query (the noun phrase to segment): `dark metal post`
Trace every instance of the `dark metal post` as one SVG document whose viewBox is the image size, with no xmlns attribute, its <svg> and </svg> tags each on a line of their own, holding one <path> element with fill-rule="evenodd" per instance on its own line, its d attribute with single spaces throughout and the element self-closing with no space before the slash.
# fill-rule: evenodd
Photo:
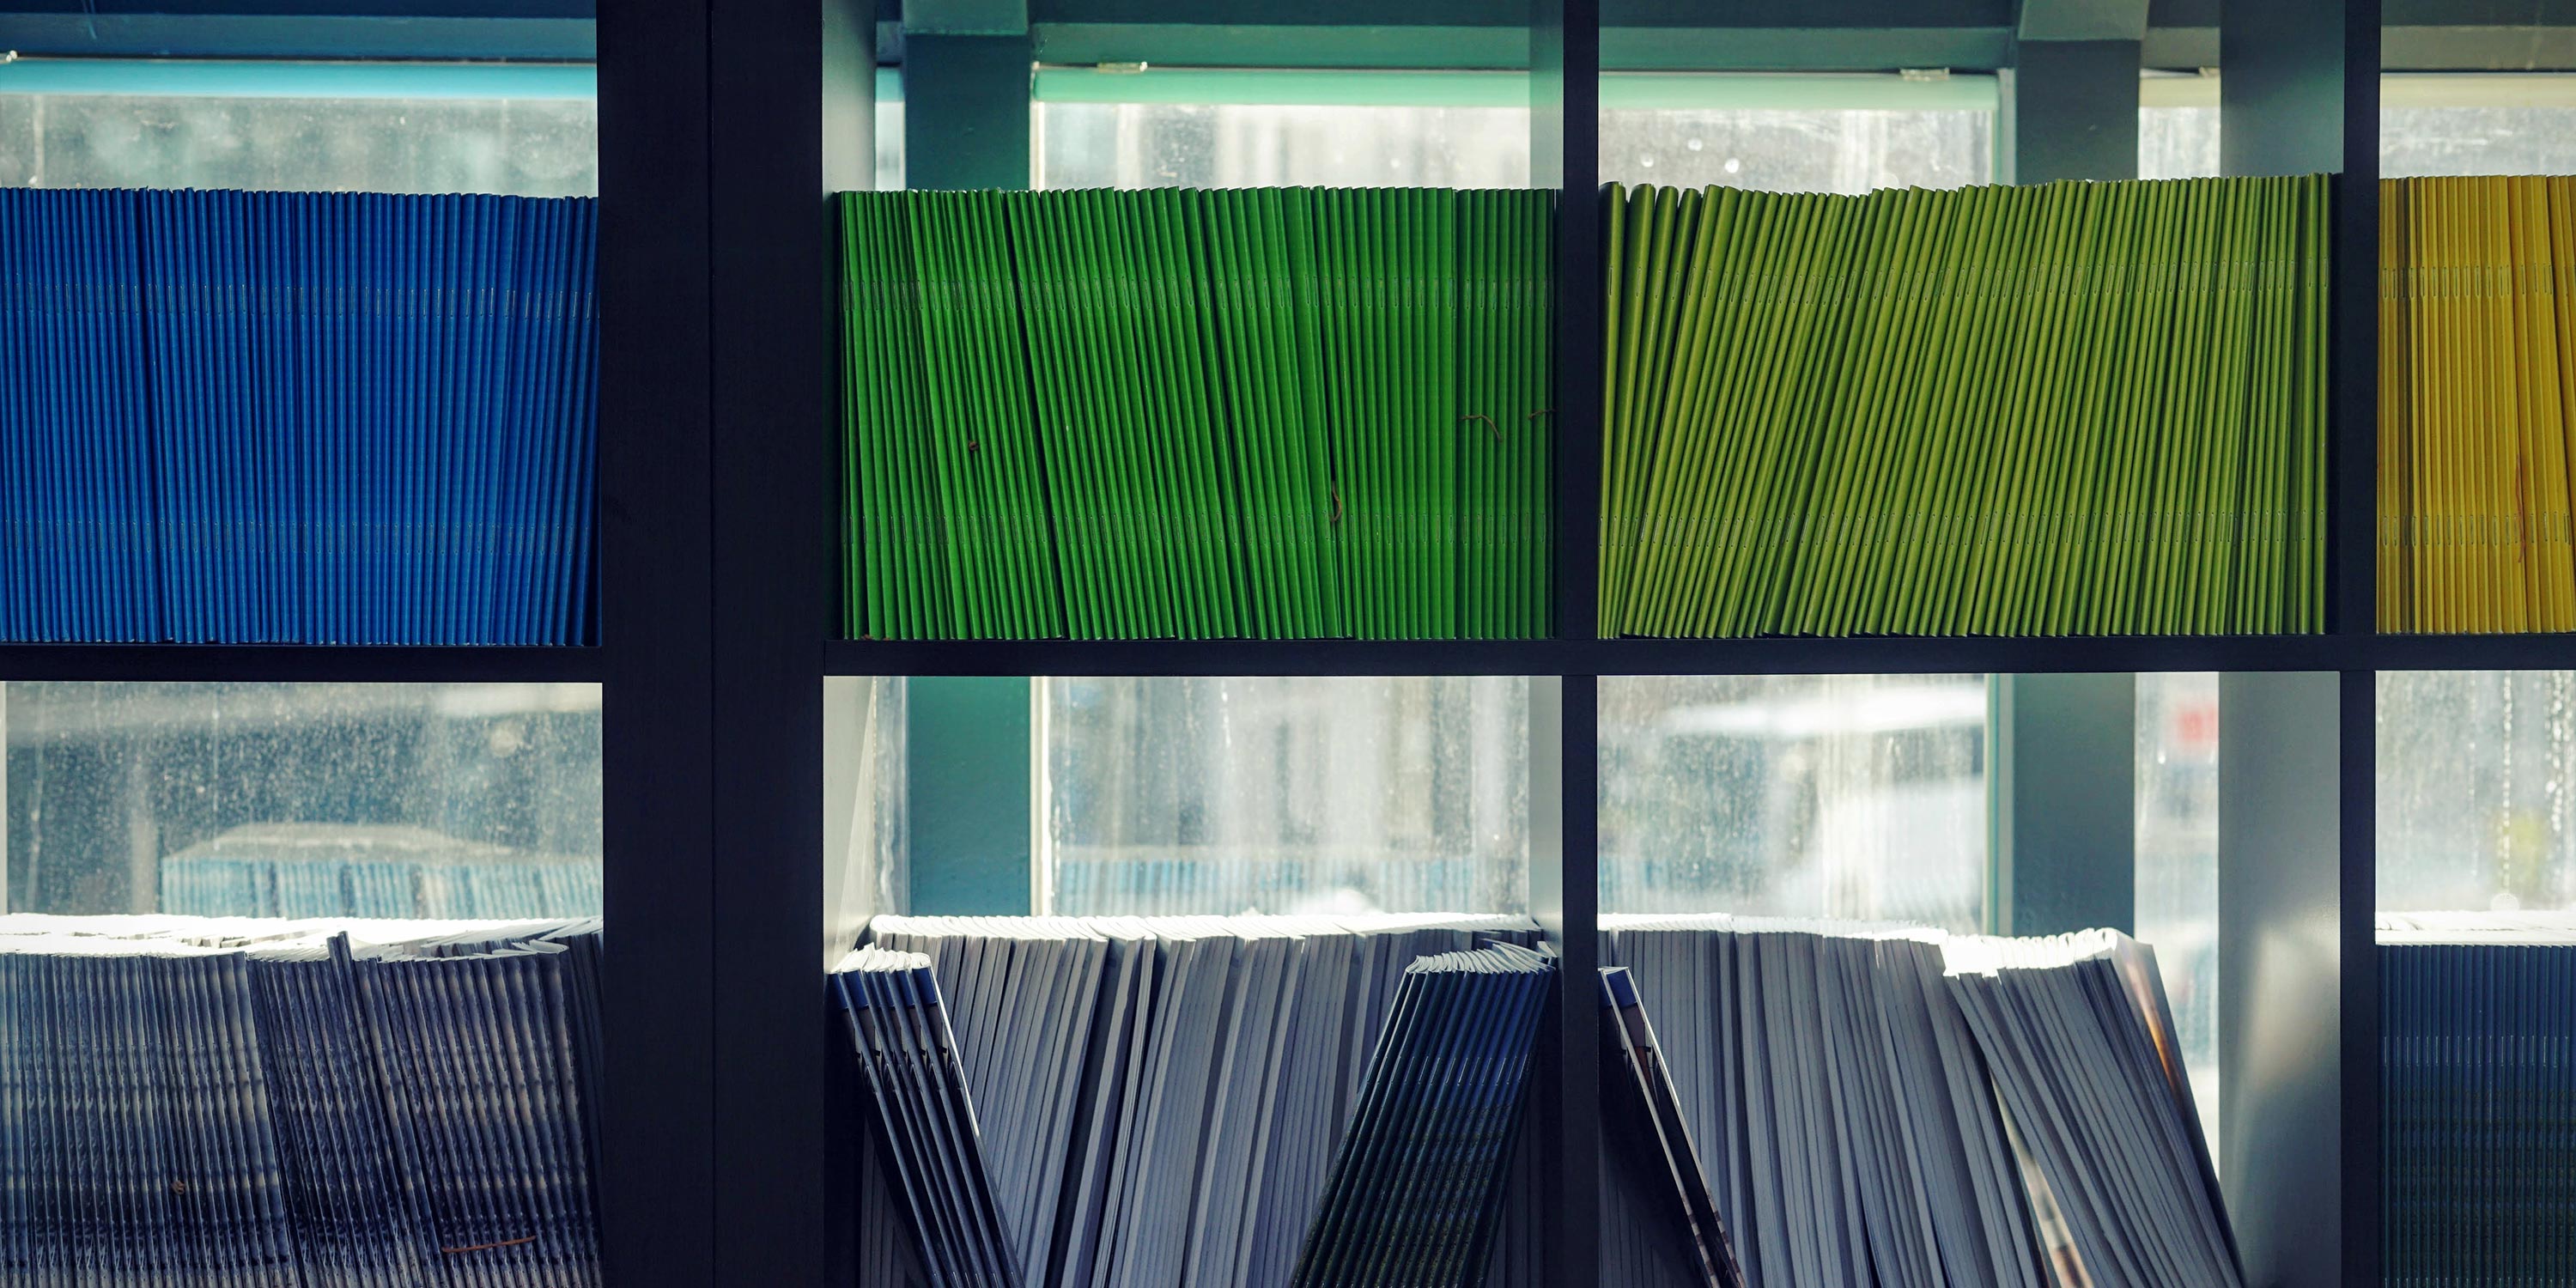
<svg viewBox="0 0 2576 1288">
<path fill-rule="evenodd" d="M 600 618 L 605 667 L 603 801 L 605 922 L 614 929 L 602 980 L 605 1048 L 600 1187 L 606 1279 L 639 1288 L 717 1283 L 713 937 L 709 911 L 716 837 L 709 793 L 712 585 L 707 461 L 711 391 L 709 16 L 703 0 L 635 0 L 610 7 L 598 20 L 601 191 Z"/>
<path fill-rule="evenodd" d="M 1540 1092 L 1541 1139 L 1548 1284 L 1573 1286 L 1600 1281 L 1599 1008 L 1593 1002 L 1598 963 L 1597 677 L 1587 674 L 1531 679 L 1532 913 L 1563 954 L 1560 1002 Z M 1532 184 L 1559 188 L 1554 309 L 1553 598 L 1555 635 L 1561 640 L 1596 636 L 1602 370 L 1599 170 L 1599 0 L 1537 0 L 1532 9 Z"/>
<path fill-rule="evenodd" d="M 719 1283 L 819 1284 L 825 1254 L 824 1027 L 816 1023 L 815 939 L 821 925 L 822 690 L 818 665 L 831 602 L 827 431 L 833 394 L 833 270 L 825 192 L 822 13 L 813 0 L 730 0 L 710 6 L 712 249 L 712 440 L 700 463 L 712 498 L 713 596 L 704 624 L 711 642 L 712 871 L 716 1186 L 712 1206 Z"/>
</svg>

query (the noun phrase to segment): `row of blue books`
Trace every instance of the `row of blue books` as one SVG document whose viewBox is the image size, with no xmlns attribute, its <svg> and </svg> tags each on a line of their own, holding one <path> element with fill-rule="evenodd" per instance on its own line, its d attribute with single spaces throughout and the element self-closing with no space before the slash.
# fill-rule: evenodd
<svg viewBox="0 0 2576 1288">
<path fill-rule="evenodd" d="M 308 923 L 172 917 L 62 918 L 0 915 L 0 1096 L 9 1124 L 0 1134 L 0 1284 L 331 1285 L 402 1288 L 426 1284 L 593 1288 L 600 1282 L 595 1192 L 599 1060 L 597 923 Z"/>
<path fill-rule="evenodd" d="M 577 644 L 591 642 L 597 349 L 595 200 L 456 195 L 0 189 L 0 641 L 355 644 Z"/>
</svg>

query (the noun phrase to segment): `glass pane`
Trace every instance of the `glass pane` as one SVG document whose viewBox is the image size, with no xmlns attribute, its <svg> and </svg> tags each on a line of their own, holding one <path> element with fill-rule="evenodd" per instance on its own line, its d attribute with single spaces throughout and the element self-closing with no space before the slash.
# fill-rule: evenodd
<svg viewBox="0 0 2576 1288">
<path fill-rule="evenodd" d="M 2211 106 L 2153 106 L 2140 108 L 2139 149 L 2139 177 L 2145 179 L 2214 178 L 2221 173 L 2219 109 Z"/>
<path fill-rule="evenodd" d="M 1049 102 L 1038 106 L 1040 188 L 1122 187 L 1377 186 L 1517 188 L 1529 185 L 1529 115 L 1525 108 L 1241 105 Z"/>
<path fill-rule="evenodd" d="M 1053 913 L 1065 915 L 1456 911 L 1518 913 L 1528 905 L 1528 681 L 1508 677 L 1358 678 L 1045 679 L 1039 682 L 1044 760 L 1044 844 Z"/>
<path fill-rule="evenodd" d="M 2576 102 L 2569 101 L 2571 78 L 2545 75 L 2384 77 L 2380 130 L 2380 173 L 2387 178 L 2508 174 L 2565 174 L 2576 171 Z M 2163 104 L 2142 107 L 2140 115 L 2140 177 L 2149 179 L 2214 176 L 2220 173 L 2220 126 L 2217 106 Z M 2179 93 L 2207 97 L 2216 87 L 2206 78 Z"/>
<path fill-rule="evenodd" d="M 1983 929 L 1987 866 L 1986 734 L 1987 684 L 1978 675 L 1604 678 L 1600 685 L 1601 909 L 1613 913 L 1705 912 L 1916 921 L 1968 933 Z"/>
<path fill-rule="evenodd" d="M 823 877 L 826 955 L 833 962 L 854 943 L 869 918 L 881 912 L 901 911 L 909 907 L 908 681 L 899 677 L 835 678 L 824 680 L 825 776 Z"/>
<path fill-rule="evenodd" d="M 883 192 L 898 191 L 904 188 L 905 166 L 904 102 L 900 99 L 881 94 L 875 101 L 873 138 L 875 162 L 874 190 Z"/>
<path fill-rule="evenodd" d="M 601 801 L 600 688 L 586 684 L 129 684 L 21 682 L 0 685 L 0 728 L 6 731 L 6 906 L 9 911 L 69 914 L 140 913 L 307 917 L 527 918 L 589 916 L 600 912 Z"/>
<path fill-rule="evenodd" d="M 2381 171 L 2384 178 L 2492 175 L 2558 175 L 2576 172 L 2576 105 L 2451 107 L 2383 106 L 2381 117 Z"/>
<path fill-rule="evenodd" d="M 1601 112 L 1600 161 L 1603 181 L 1685 187 L 1716 185 L 1770 191 L 1857 194 L 1884 187 L 1956 188 L 1992 180 L 1994 114 L 1983 110 L 1612 109 Z"/>
<path fill-rule="evenodd" d="M 0 94 L 0 183 L 23 187 L 127 187 L 414 193 L 479 193 L 552 197 L 597 195 L 597 104 L 574 98 L 487 99 L 279 98 L 110 94 Z"/>
<path fill-rule="evenodd" d="M 2379 676 L 2377 795 L 2378 907 L 2384 911 L 2473 911 L 2576 908 L 2576 742 L 2576 671 L 2394 672 Z"/>
<path fill-rule="evenodd" d="M 2137 675 L 2135 733 L 2136 937 L 2153 948 L 2212 1155 L 2217 1158 L 2218 1089 L 2218 677 L 2216 673 L 2162 673 Z"/>
</svg>

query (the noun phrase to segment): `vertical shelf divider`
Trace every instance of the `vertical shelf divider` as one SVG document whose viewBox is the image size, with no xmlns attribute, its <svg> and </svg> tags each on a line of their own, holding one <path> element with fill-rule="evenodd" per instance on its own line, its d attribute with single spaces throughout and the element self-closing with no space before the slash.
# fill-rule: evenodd
<svg viewBox="0 0 2576 1288">
<path fill-rule="evenodd" d="M 707 783 L 713 808 L 709 903 L 716 1010 L 710 1028 L 715 1078 L 715 1192 L 711 1206 L 719 1284 L 822 1284 L 828 1252 L 825 1049 L 829 1030 L 815 1022 L 822 901 L 823 688 L 817 664 L 832 612 L 830 488 L 835 278 L 826 176 L 848 172 L 858 158 L 825 155 L 824 19 L 816 0 L 726 0 L 708 5 L 712 310 L 713 371 L 707 451 L 696 461 L 711 499 L 711 596 L 703 627 L 710 644 Z M 866 132 L 844 127 L 828 135 L 850 149 Z"/>
<path fill-rule="evenodd" d="M 600 179 L 599 620 L 604 669 L 602 822 L 604 918 L 612 936 L 601 979 L 604 1040 L 599 1193 L 604 1278 L 625 1288 L 698 1288 L 723 1281 L 716 1245 L 716 950 L 709 913 L 716 835 L 711 796 L 711 514 L 705 478 L 713 375 L 708 7 L 704 0 L 631 0 L 607 8 L 597 20 Z"/>
<path fill-rule="evenodd" d="M 1593 1001 L 1598 964 L 1597 675 L 1531 677 L 1531 911 L 1562 954 L 1558 1012 L 1540 1052 L 1554 1067 L 1542 1070 L 1536 1147 L 1546 1149 L 1547 1283 L 1571 1286 L 1599 1283 L 1601 1186 L 1599 1073 L 1600 1009 Z M 1597 635 L 1597 543 L 1601 465 L 1599 415 L 1604 377 L 1600 317 L 1604 273 L 1598 192 L 1600 33 L 1598 0 L 1534 0 L 1531 11 L 1531 112 L 1532 184 L 1559 189 L 1554 292 L 1552 614 L 1556 638 L 1579 641 Z"/>
<path fill-rule="evenodd" d="M 2336 633 L 2361 640 L 2377 633 L 2379 277 L 2382 0 L 2345 0 L 2343 16 L 2342 161 L 2335 216 L 2334 425 L 2330 453 L 2330 622 Z M 2377 671 L 2356 668 L 2343 671 L 2340 725 L 2341 892 L 2341 1207 L 2344 1288 L 2381 1288 L 2385 1266 L 2385 1160 L 2383 1138 L 2382 1002 L 2375 922 L 2377 899 Z"/>
<path fill-rule="evenodd" d="M 2381 1277 L 2380 1005 L 2375 938 L 2375 658 L 2377 379 L 2380 0 L 2282 0 L 2222 9 L 2222 164 L 2229 175 L 2335 172 L 2327 469 L 2326 619 L 2345 666 L 2338 674 L 2229 676 L 2222 681 L 2221 826 L 2222 1044 L 2226 1185 L 2252 1283 L 2377 1288 Z M 2266 1152 L 2267 1140 L 2297 1156 Z"/>
</svg>

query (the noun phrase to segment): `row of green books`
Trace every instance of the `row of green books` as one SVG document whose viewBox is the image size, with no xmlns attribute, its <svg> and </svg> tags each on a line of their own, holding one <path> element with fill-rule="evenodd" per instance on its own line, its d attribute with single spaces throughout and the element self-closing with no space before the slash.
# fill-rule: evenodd
<svg viewBox="0 0 2576 1288">
<path fill-rule="evenodd" d="M 2311 632 L 2321 630 L 2329 263 L 2328 184 L 2316 177 L 1878 191 L 1861 197 L 1612 187 L 1607 193 L 1608 274 L 1599 629 L 1604 636 L 2187 634 Z"/>
<path fill-rule="evenodd" d="M 846 630 L 854 638 L 1433 638 L 1538 636 L 1547 631 L 1552 194 L 1542 191 L 1242 189 L 1125 191 L 852 193 L 841 196 Z"/>
</svg>

